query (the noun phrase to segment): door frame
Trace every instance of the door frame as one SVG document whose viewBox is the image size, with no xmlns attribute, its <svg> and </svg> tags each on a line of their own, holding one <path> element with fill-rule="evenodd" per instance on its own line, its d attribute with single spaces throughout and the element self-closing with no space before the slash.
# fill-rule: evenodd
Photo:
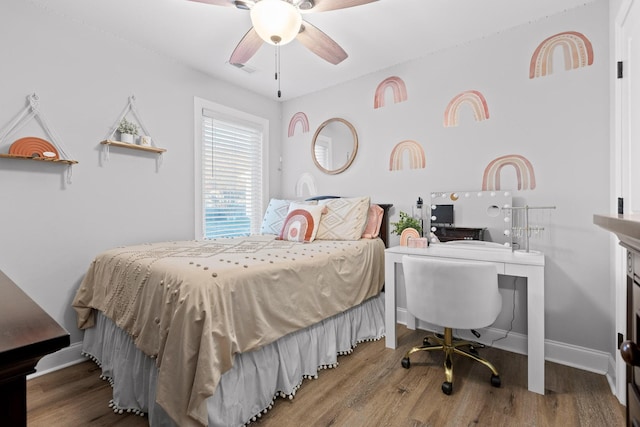
<svg viewBox="0 0 640 427">
<path fill-rule="evenodd" d="M 629 134 L 629 91 L 625 90 L 629 84 L 628 75 L 620 79 L 617 75 L 617 62 L 622 61 L 624 67 L 628 68 L 628 62 L 629 58 L 627 41 L 624 36 L 625 25 L 632 25 L 627 20 L 632 7 L 638 1 L 630 0 L 622 0 L 616 10 L 611 9 L 611 14 L 614 18 L 613 23 L 613 49 L 611 53 L 612 64 L 616 65 L 612 70 L 613 80 L 611 90 L 612 95 L 611 102 L 613 103 L 612 116 L 610 163 L 611 170 L 610 193 L 612 197 L 611 206 L 611 213 L 617 214 L 617 197 L 622 197 L 629 201 Z M 615 371 L 614 392 L 619 401 L 626 405 L 627 380 L 626 375 L 626 364 L 622 359 L 618 350 L 617 333 L 621 334 L 627 339 L 627 295 L 626 272 L 626 250 L 618 244 L 618 240 L 612 233 L 611 274 L 614 285 L 613 294 L 615 310 L 615 342 L 614 347 Z M 627 203 L 625 214 L 629 209 Z"/>
</svg>

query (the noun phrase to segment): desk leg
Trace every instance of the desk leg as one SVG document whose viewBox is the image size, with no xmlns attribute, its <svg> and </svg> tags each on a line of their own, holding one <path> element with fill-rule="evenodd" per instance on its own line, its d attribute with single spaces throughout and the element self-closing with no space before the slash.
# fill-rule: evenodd
<svg viewBox="0 0 640 427">
<path fill-rule="evenodd" d="M 27 427 L 26 383 L 26 375 L 21 374 L 12 378 L 5 380 L 0 380 L 0 408 L 1 418 L 4 426 Z"/>
<path fill-rule="evenodd" d="M 392 258 L 392 256 L 387 255 L 385 258 L 385 336 L 385 347 L 394 349 L 397 347 L 396 328 L 397 319 L 396 310 L 396 293 L 395 295 L 396 285 L 395 281 L 396 273 L 396 263 Z"/>
<path fill-rule="evenodd" d="M 541 394 L 545 394 L 545 335 L 544 284 L 544 267 L 538 268 L 531 268 L 527 278 L 528 332 L 528 390 Z"/>
<path fill-rule="evenodd" d="M 405 321 L 407 329 L 414 330 L 418 329 L 417 328 L 417 319 L 411 314 L 410 314 L 407 309 L 405 317 Z"/>
</svg>

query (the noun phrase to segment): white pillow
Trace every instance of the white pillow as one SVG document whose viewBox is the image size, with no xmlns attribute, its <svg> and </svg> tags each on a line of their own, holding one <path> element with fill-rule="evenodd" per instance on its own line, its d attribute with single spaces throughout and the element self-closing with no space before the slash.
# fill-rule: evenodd
<svg viewBox="0 0 640 427">
<path fill-rule="evenodd" d="M 310 242 L 315 239 L 321 220 L 322 215 L 326 210 L 325 206 L 297 203 L 290 203 L 289 212 L 284 221 L 282 229 L 279 234 L 279 239 L 283 240 L 301 242 Z"/>
<path fill-rule="evenodd" d="M 321 217 L 320 224 L 316 237 L 319 240 L 360 240 L 367 222 L 370 202 L 370 197 L 356 197 L 354 198 L 343 198 L 323 200 L 319 201 L 319 205 L 327 207 L 327 212 Z"/>
<path fill-rule="evenodd" d="M 284 221 L 289 211 L 289 207 L 292 202 L 291 200 L 276 199 L 272 198 L 269 203 L 264 215 L 260 231 L 261 234 L 272 234 L 279 235 L 284 223 Z"/>
</svg>

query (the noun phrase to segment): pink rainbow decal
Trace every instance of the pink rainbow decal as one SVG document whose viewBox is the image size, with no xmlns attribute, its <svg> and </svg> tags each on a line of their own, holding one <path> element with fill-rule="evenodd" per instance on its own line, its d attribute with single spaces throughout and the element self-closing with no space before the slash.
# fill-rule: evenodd
<svg viewBox="0 0 640 427">
<path fill-rule="evenodd" d="M 391 88 L 393 96 L 394 103 L 402 102 L 407 100 L 407 93 L 406 86 L 403 80 L 395 75 L 387 78 L 380 83 L 375 91 L 374 104 L 374 109 L 380 108 L 385 105 L 385 93 L 387 88 Z"/>
<path fill-rule="evenodd" d="M 416 141 L 406 140 L 397 144 L 391 152 L 389 168 L 391 171 L 403 169 L 403 154 L 408 151 L 409 157 L 409 166 L 411 169 L 426 168 L 426 161 L 425 154 L 421 146 Z"/>
<path fill-rule="evenodd" d="M 450 101 L 444 113 L 444 127 L 453 127 L 458 125 L 459 108 L 464 104 L 470 105 L 473 111 L 474 117 L 476 121 L 481 121 L 489 118 L 489 112 L 487 103 L 485 98 L 480 91 L 473 90 L 468 90 L 459 94 Z"/>
<path fill-rule="evenodd" d="M 519 190 L 535 189 L 536 186 L 534 170 L 532 164 L 524 157 L 520 155 L 506 155 L 495 159 L 486 167 L 483 176 L 482 191 L 500 190 L 500 171 L 506 166 L 511 166 L 515 168 L 518 183 L 517 188 Z"/>
<path fill-rule="evenodd" d="M 545 76 L 553 72 L 553 52 L 557 46 L 561 46 L 564 57 L 565 70 L 569 70 L 592 65 L 594 56 L 592 45 L 588 38 L 579 32 L 571 31 L 559 33 L 546 39 L 537 47 L 532 56 L 530 64 L 530 70 L 529 79 Z"/>
<path fill-rule="evenodd" d="M 288 131 L 288 137 L 292 137 L 294 135 L 296 126 L 299 122 L 301 124 L 303 133 L 307 133 L 309 130 L 309 124 L 307 116 L 302 112 L 296 112 L 292 117 L 289 124 Z"/>
</svg>

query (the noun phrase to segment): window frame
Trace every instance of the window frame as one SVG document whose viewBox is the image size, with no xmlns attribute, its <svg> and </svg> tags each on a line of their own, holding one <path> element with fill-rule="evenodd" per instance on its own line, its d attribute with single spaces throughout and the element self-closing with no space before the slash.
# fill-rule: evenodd
<svg viewBox="0 0 640 427">
<path fill-rule="evenodd" d="M 262 147 L 262 182 L 261 197 L 263 208 L 268 200 L 269 190 L 269 175 L 268 171 L 269 159 L 269 120 L 264 118 L 217 103 L 198 97 L 194 97 L 194 197 L 194 206 L 195 210 L 194 215 L 194 238 L 198 240 L 205 239 L 204 232 L 203 198 L 202 161 L 203 143 L 202 139 L 203 129 L 203 110 L 207 110 L 212 113 L 235 118 L 245 121 L 253 122 L 261 126 L 263 130 Z M 261 224 L 257 224 L 258 231 Z"/>
</svg>

